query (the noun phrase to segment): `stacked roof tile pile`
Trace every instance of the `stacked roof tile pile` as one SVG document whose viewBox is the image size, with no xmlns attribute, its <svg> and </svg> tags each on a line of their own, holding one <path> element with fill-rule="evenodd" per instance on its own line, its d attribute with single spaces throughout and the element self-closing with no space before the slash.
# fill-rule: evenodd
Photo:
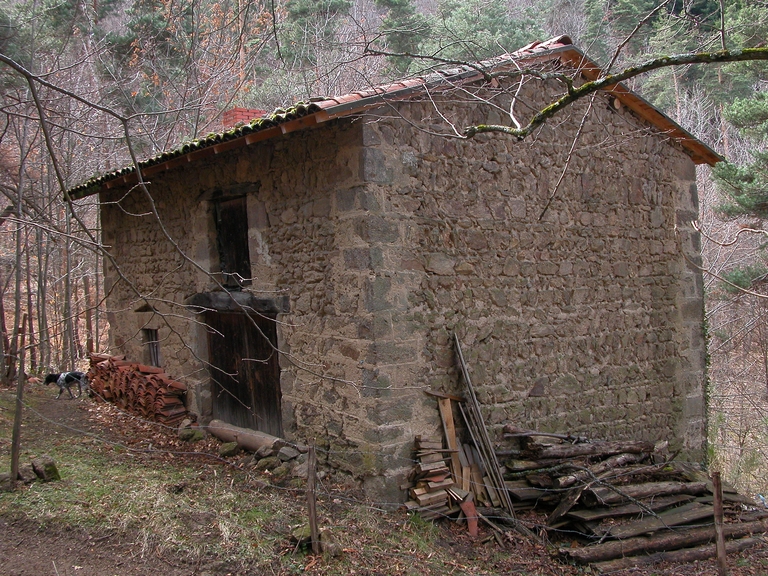
<svg viewBox="0 0 768 576">
<path fill-rule="evenodd" d="M 92 354 L 88 376 L 91 388 L 97 397 L 112 403 L 125 410 L 150 420 L 154 420 L 167 425 L 175 425 L 188 415 L 182 397 L 186 390 L 186 385 L 171 378 L 160 368 L 127 361 L 124 356 L 111 356 Z"/>
</svg>

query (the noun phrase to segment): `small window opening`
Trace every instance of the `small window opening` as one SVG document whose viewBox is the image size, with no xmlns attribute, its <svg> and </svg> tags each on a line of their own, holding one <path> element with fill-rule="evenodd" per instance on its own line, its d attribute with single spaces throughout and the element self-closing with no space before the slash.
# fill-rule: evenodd
<svg viewBox="0 0 768 576">
<path fill-rule="evenodd" d="M 158 335 L 158 330 L 154 329 L 142 329 L 143 336 L 146 347 L 148 364 L 152 366 L 160 367 L 160 353 Z"/>
<path fill-rule="evenodd" d="M 217 245 L 222 276 L 222 283 L 226 288 L 238 289 L 243 286 L 251 284 L 251 269 L 248 239 L 247 197 L 240 197 L 223 199 L 216 201 L 215 206 Z"/>
</svg>

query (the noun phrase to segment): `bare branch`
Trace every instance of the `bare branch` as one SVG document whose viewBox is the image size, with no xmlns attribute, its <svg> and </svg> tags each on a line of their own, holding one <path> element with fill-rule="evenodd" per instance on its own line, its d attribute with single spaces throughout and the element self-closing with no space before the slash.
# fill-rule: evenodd
<svg viewBox="0 0 768 576">
<path fill-rule="evenodd" d="M 465 128 L 464 135 L 469 138 L 481 133 L 494 132 L 508 134 L 522 140 L 531 134 L 548 120 L 576 101 L 600 90 L 611 90 L 617 84 L 626 80 L 661 68 L 695 64 L 717 64 L 733 62 L 768 60 L 768 48 L 748 48 L 740 50 L 697 53 L 687 53 L 661 57 L 650 60 L 637 66 L 628 68 L 623 71 L 605 76 L 597 80 L 585 83 L 568 91 L 564 96 L 535 114 L 526 126 L 520 129 L 502 125 L 489 125 L 481 124 Z"/>
</svg>

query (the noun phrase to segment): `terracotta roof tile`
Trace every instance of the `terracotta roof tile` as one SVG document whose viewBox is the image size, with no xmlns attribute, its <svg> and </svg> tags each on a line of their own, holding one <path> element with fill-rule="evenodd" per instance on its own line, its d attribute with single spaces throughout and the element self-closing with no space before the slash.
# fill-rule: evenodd
<svg viewBox="0 0 768 576">
<path fill-rule="evenodd" d="M 450 88 L 456 84 L 475 81 L 483 76 L 476 66 L 459 66 L 441 70 L 419 77 L 410 78 L 342 95 L 312 99 L 308 102 L 301 102 L 287 109 L 281 109 L 219 134 L 212 134 L 183 144 L 175 150 L 169 151 L 139 163 L 143 171 L 162 164 L 161 170 L 169 168 L 171 161 L 181 156 L 192 154 L 191 160 L 197 159 L 203 149 L 217 147 L 206 152 L 220 151 L 250 144 L 289 131 L 300 129 L 335 118 L 362 113 L 371 108 L 380 106 L 388 100 L 400 100 L 408 98 L 419 92 L 421 88 Z M 527 58 L 538 59 L 560 59 L 577 68 L 589 79 L 601 70 L 573 45 L 568 36 L 560 36 L 543 42 L 534 42 L 512 53 L 508 53 L 479 64 L 483 68 L 514 66 Z M 721 159 L 717 154 L 644 100 L 621 85 L 608 90 L 636 113 L 670 135 L 684 146 L 695 162 L 713 164 Z M 135 170 L 132 166 L 100 176 L 95 177 L 67 191 L 70 198 L 77 199 L 93 194 L 112 186 L 136 181 Z M 316 115 L 322 112 L 322 116 L 291 124 L 287 129 L 270 130 L 308 115 Z M 223 147 L 222 143 L 240 139 Z"/>
</svg>

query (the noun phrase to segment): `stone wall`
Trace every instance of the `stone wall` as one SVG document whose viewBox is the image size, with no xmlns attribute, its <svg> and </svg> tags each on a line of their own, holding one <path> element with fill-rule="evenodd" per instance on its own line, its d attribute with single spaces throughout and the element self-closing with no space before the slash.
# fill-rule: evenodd
<svg viewBox="0 0 768 576">
<path fill-rule="evenodd" d="M 284 427 L 288 437 L 317 440 L 332 465 L 364 477 L 365 488 L 381 497 L 398 500 L 397 482 L 386 480 L 410 469 L 413 435 L 439 433 L 437 409 L 424 387 L 459 393 L 450 334 L 458 332 L 493 439 L 504 423 L 600 438 L 668 439 L 689 458 L 703 458 L 705 436 L 703 306 L 697 235 L 689 223 L 697 214 L 694 167 L 689 158 L 662 137 L 651 134 L 629 112 L 611 109 L 599 96 L 571 154 L 570 150 L 585 107 L 579 105 L 524 143 L 496 134 L 466 140 L 436 137 L 411 125 L 445 131 L 444 115 L 461 127 L 470 123 L 501 121 L 484 105 L 446 95 L 439 101 L 398 105 L 407 123 L 385 109 L 364 119 L 342 121 L 203 160 L 153 178 L 150 187 L 162 228 L 139 190 L 111 192 L 102 210 L 105 243 L 111 246 L 124 278 L 107 264 L 112 342 L 134 359 L 142 356 L 141 326 L 158 328 L 165 370 L 191 383 L 190 407 L 204 417 L 209 408 L 204 331 L 182 305 L 188 296 L 217 288 L 207 271 L 218 270 L 210 197 L 218 191 L 247 190 L 254 294 L 268 299 L 289 295 L 290 313 L 279 315 Z M 531 102 L 553 88 L 539 85 L 520 94 L 520 102 Z M 481 94 L 506 110 L 511 104 L 498 92 Z"/>
<path fill-rule="evenodd" d="M 698 213 L 694 164 L 680 149 L 650 132 L 629 111 L 615 109 L 598 97 L 571 153 L 572 143 L 587 102 L 543 129 L 531 143 L 520 143 L 500 135 L 484 135 L 470 141 L 438 139 L 412 129 L 408 123 L 381 119 L 368 125 L 367 141 L 375 144 L 378 157 L 370 162 L 379 182 L 368 188 L 385 200 L 390 225 L 400 231 L 376 242 L 384 263 L 373 283 L 380 298 L 377 314 L 391 318 L 396 327 L 377 336 L 379 377 L 397 387 L 414 381 L 448 391 L 456 385 L 449 334 L 455 330 L 464 342 L 466 355 L 494 439 L 504 423 L 556 432 L 585 434 L 597 438 L 669 439 L 673 449 L 692 459 L 704 458 L 705 440 L 703 298 L 698 234 L 690 225 Z M 469 104 L 449 116 L 458 127 L 486 121 L 482 104 Z M 408 107 L 407 117 L 434 131 L 439 121 L 431 103 Z M 534 93 L 522 93 L 520 101 L 536 101 Z M 509 101 L 501 99 L 499 109 L 509 109 Z"/>
</svg>

